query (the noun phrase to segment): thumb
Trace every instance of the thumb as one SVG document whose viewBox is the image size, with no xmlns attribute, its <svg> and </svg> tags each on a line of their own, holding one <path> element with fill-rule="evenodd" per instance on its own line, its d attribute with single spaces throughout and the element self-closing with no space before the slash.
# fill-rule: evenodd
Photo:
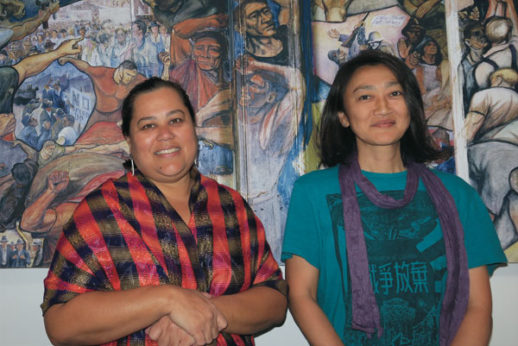
<svg viewBox="0 0 518 346">
<path fill-rule="evenodd" d="M 217 321 L 217 326 L 220 331 L 226 328 L 228 324 L 228 323 L 226 319 L 223 315 L 222 313 L 218 313 L 216 323 Z"/>
</svg>

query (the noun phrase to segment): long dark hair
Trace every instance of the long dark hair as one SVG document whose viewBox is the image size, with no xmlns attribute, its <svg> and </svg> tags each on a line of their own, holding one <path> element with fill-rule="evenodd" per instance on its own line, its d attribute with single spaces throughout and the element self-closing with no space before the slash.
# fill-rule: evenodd
<svg viewBox="0 0 518 346">
<path fill-rule="evenodd" d="M 128 137 L 129 135 L 130 124 L 132 119 L 135 100 L 141 94 L 153 91 L 160 88 L 169 88 L 175 90 L 180 96 L 184 105 L 187 107 L 194 125 L 195 123 L 195 115 L 193 107 L 187 94 L 180 84 L 170 81 L 163 80 L 157 77 L 152 77 L 136 85 L 129 93 L 123 101 L 121 113 L 122 113 L 122 122 L 121 129 L 124 136 Z"/>
<path fill-rule="evenodd" d="M 356 150 L 356 136 L 349 127 L 345 128 L 341 124 L 338 117 L 339 112 L 345 112 L 344 99 L 345 90 L 353 75 L 360 67 L 382 65 L 388 68 L 394 75 L 403 89 L 405 101 L 410 115 L 410 125 L 400 141 L 401 154 L 404 164 L 410 160 L 423 163 L 443 158 L 446 154 L 438 150 L 427 128 L 425 121 L 423 103 L 417 80 L 412 72 L 403 61 L 389 54 L 376 50 L 367 50 L 342 65 L 336 75 L 328 95 L 323 111 L 318 132 L 318 144 L 320 155 L 320 161 L 323 166 L 330 167 L 342 163 Z"/>
</svg>

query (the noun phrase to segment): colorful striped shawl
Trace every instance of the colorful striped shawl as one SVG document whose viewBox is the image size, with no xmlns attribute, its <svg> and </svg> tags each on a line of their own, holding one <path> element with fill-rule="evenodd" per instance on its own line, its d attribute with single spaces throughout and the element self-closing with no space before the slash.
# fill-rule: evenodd
<svg viewBox="0 0 518 346">
<path fill-rule="evenodd" d="M 190 204 L 192 214 L 189 224 L 185 224 L 157 187 L 138 172 L 134 176 L 129 173 L 117 180 L 109 180 L 82 201 L 65 227 L 57 246 L 45 284 L 43 312 L 54 304 L 65 303 L 79 294 L 95 290 L 104 291 L 124 290 L 144 286 L 170 284 L 210 293 L 214 296 L 237 293 L 253 286 L 268 286 L 286 294 L 287 287 L 280 270 L 269 249 L 262 224 L 239 193 L 208 178 L 193 169 L 192 175 L 195 182 L 191 191 Z M 125 338 L 113 342 L 108 345 L 155 345 L 145 334 L 143 329 Z M 253 337 L 221 333 L 217 340 L 218 345 L 254 345 Z"/>
</svg>

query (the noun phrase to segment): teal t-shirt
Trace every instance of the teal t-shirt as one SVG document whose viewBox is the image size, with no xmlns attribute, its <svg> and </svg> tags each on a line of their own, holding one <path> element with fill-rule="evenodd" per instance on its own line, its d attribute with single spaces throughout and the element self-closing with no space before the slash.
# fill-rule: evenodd
<svg viewBox="0 0 518 346">
<path fill-rule="evenodd" d="M 365 333 L 351 329 L 351 299 L 349 285 L 341 195 L 338 178 L 338 167 L 312 172 L 298 179 L 292 193 L 285 232 L 282 257 L 283 261 L 295 254 L 305 259 L 319 270 L 317 301 L 341 338 L 346 345 L 392 345 L 397 344 L 420 345 L 439 345 L 439 320 L 447 273 L 445 251 L 442 233 L 437 213 L 421 181 L 412 201 L 404 207 L 390 210 L 380 208 L 371 203 L 361 191 L 357 190 L 369 261 L 369 274 L 380 312 L 383 334 L 380 339 L 375 335 L 368 339 Z M 488 212 L 474 189 L 457 176 L 435 171 L 454 198 L 465 233 L 465 241 L 469 269 L 488 264 L 491 272 L 495 265 L 506 261 Z M 406 182 L 406 172 L 391 174 L 363 172 L 378 190 L 397 199 L 402 198 Z"/>
</svg>

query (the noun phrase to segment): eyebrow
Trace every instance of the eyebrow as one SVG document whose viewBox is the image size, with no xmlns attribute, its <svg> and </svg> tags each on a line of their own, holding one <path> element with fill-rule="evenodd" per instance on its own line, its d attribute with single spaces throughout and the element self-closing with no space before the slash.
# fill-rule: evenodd
<svg viewBox="0 0 518 346">
<path fill-rule="evenodd" d="M 353 94 L 357 92 L 357 91 L 366 90 L 372 90 L 376 88 L 372 85 L 361 85 L 357 87 L 352 91 Z M 389 81 L 391 82 L 387 82 L 385 85 L 386 88 L 391 87 L 396 85 L 400 85 L 401 84 L 397 81 Z"/>
<path fill-rule="evenodd" d="M 180 114 L 184 116 L 185 116 L 185 112 L 183 110 L 179 109 L 175 109 L 168 112 L 166 115 L 168 117 L 172 116 L 176 114 Z M 152 120 L 158 118 L 154 115 L 150 115 L 142 118 L 137 121 L 137 124 L 139 124 L 144 121 L 147 121 Z"/>
</svg>

